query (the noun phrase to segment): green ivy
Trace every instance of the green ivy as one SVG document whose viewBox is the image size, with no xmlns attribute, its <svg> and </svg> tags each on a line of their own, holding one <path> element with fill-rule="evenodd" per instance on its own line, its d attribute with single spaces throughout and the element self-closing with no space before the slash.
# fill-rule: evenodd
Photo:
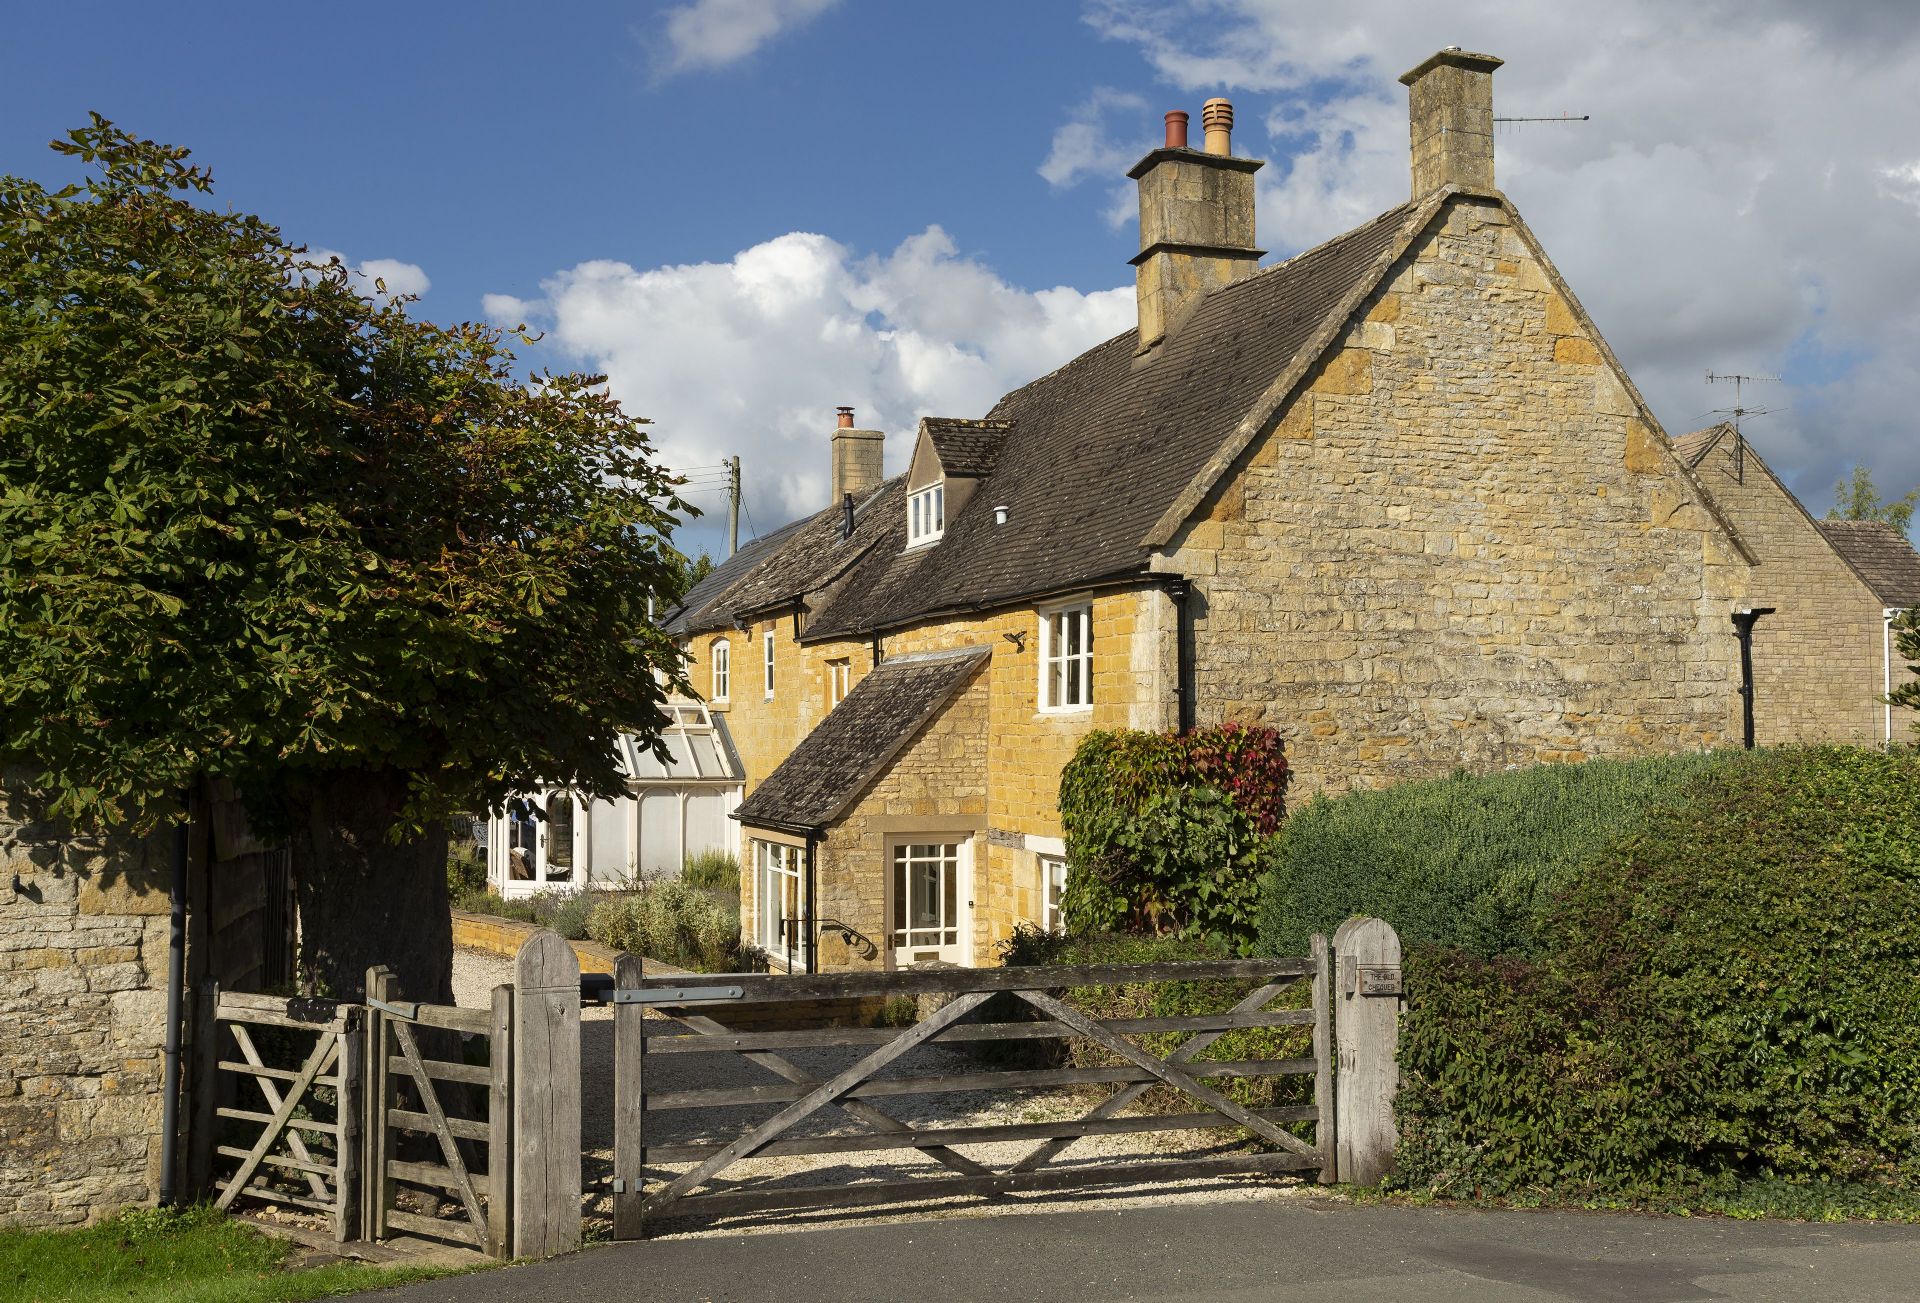
<svg viewBox="0 0 1920 1303">
<path fill-rule="evenodd" d="M 1272 868 L 1288 768 L 1275 731 L 1231 725 L 1176 734 L 1135 731 L 1098 731 L 1086 736 L 1062 774 L 1059 800 L 1070 868 L 1062 910 L 1070 933 L 1134 932 L 1189 937 L 1216 936 L 1243 952 L 1253 943 L 1261 878 Z"/>
</svg>

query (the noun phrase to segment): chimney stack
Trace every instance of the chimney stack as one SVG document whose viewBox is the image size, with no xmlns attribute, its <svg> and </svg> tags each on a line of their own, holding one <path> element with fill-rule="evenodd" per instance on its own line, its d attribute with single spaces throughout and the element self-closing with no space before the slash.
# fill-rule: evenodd
<svg viewBox="0 0 1920 1303">
<path fill-rule="evenodd" d="M 1207 292 L 1253 273 L 1263 252 L 1255 246 L 1254 175 L 1262 161 L 1231 156 L 1232 106 L 1226 99 L 1208 99 L 1202 111 L 1206 147 L 1204 153 L 1186 146 L 1188 114 L 1178 110 L 1166 114 L 1166 144 L 1143 158 L 1127 175 L 1139 184 L 1141 250 L 1135 257 L 1140 354 L 1147 352 L 1173 331 Z"/>
<path fill-rule="evenodd" d="M 854 409 L 848 405 L 837 408 L 836 427 L 832 434 L 831 481 L 832 503 L 844 503 L 850 494 L 857 503 L 884 480 L 884 432 L 854 428 Z"/>
<path fill-rule="evenodd" d="M 1418 198 L 1447 185 L 1485 194 L 1495 190 L 1493 140 L 1492 73 L 1504 62 L 1496 57 L 1450 47 L 1431 56 L 1399 79 L 1410 90 L 1410 130 L 1413 197 Z"/>
</svg>

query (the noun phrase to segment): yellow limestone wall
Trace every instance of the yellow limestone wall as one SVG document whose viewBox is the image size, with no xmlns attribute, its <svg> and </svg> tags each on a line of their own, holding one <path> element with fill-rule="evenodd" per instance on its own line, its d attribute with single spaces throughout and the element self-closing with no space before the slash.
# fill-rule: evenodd
<svg viewBox="0 0 1920 1303">
<path fill-rule="evenodd" d="M 876 828 L 862 822 L 877 813 L 889 821 L 888 832 L 906 831 L 917 820 L 926 831 L 938 831 L 974 799 L 958 795 L 984 777 L 985 792 L 974 856 L 974 963 L 992 963 L 994 946 L 1021 920 L 1038 920 L 1042 914 L 1036 858 L 1024 839 L 1061 837 L 1055 802 L 1060 771 L 1085 733 L 1095 728 L 1166 728 L 1172 726 L 1173 618 L 1171 603 L 1157 587 L 1095 594 L 1093 606 L 1094 704 L 1090 710 L 1055 715 L 1038 710 L 1039 613 L 1034 606 L 928 623 L 885 635 L 883 656 L 970 646 L 990 647 L 991 658 L 967 692 L 965 712 L 984 709 L 982 729 L 948 728 L 938 715 L 922 736 L 938 732 L 943 740 L 937 763 L 948 779 L 904 789 L 878 784 L 841 821 L 861 828 L 859 835 L 835 832 L 831 870 L 822 855 L 819 868 L 820 915 L 855 922 L 835 912 L 843 905 L 880 925 L 886 874 L 883 848 L 855 855 L 847 851 L 846 836 L 866 846 Z M 723 636 L 733 644 L 729 701 L 711 705 L 725 716 L 746 770 L 748 795 L 827 713 L 829 661 L 847 658 L 855 685 L 873 667 L 872 643 L 866 639 L 799 645 L 790 615 L 740 631 L 695 636 L 689 646 L 691 683 L 707 688 L 712 641 Z M 775 631 L 775 695 L 769 702 L 762 688 L 761 634 L 770 626 Z M 744 831 L 741 845 L 743 921 L 754 919 L 751 849 Z M 822 967 L 853 966 L 859 957 L 831 938 L 820 945 Z M 883 932 L 866 932 L 880 944 Z"/>
<path fill-rule="evenodd" d="M 1287 735 L 1293 797 L 1502 765 L 1685 749 L 1738 739 L 1738 653 L 1729 622 L 1747 568 L 1660 434 L 1648 424 L 1585 321 L 1498 203 L 1457 197 L 1403 259 L 1272 430 L 1251 446 L 1230 480 L 1170 548 L 1167 568 L 1197 577 L 1197 719 L 1267 723 Z"/>
<path fill-rule="evenodd" d="M 1776 611 L 1757 620 L 1753 642 L 1756 742 L 1760 745 L 1824 741 L 1876 746 L 1885 739 L 1885 713 L 1881 699 L 1887 667 L 1883 659 L 1884 626 L 1881 602 L 1830 545 L 1794 499 L 1751 450 L 1737 459 L 1731 434 L 1714 445 L 1694 472 L 1733 522 L 1758 560 L 1748 579 L 1747 604 Z"/>
</svg>

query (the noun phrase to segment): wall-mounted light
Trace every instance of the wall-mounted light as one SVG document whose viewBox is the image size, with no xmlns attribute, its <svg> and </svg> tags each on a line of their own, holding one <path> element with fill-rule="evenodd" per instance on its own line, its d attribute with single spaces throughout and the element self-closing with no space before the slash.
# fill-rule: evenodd
<svg viewBox="0 0 1920 1303">
<path fill-rule="evenodd" d="M 1015 646 L 1017 650 L 1023 653 L 1026 635 L 1024 631 L 1004 632 L 1002 637 Z"/>
</svg>

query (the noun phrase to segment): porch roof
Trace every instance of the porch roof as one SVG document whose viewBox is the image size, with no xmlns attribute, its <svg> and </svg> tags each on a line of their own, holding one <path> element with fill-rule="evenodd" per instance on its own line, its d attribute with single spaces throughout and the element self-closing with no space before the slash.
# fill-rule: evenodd
<svg viewBox="0 0 1920 1303">
<path fill-rule="evenodd" d="M 817 830 L 836 820 L 919 731 L 966 683 L 991 654 L 987 647 L 973 647 L 900 656 L 887 660 L 867 674 L 807 737 L 758 785 L 733 816 L 748 825 L 787 830 Z"/>
</svg>

